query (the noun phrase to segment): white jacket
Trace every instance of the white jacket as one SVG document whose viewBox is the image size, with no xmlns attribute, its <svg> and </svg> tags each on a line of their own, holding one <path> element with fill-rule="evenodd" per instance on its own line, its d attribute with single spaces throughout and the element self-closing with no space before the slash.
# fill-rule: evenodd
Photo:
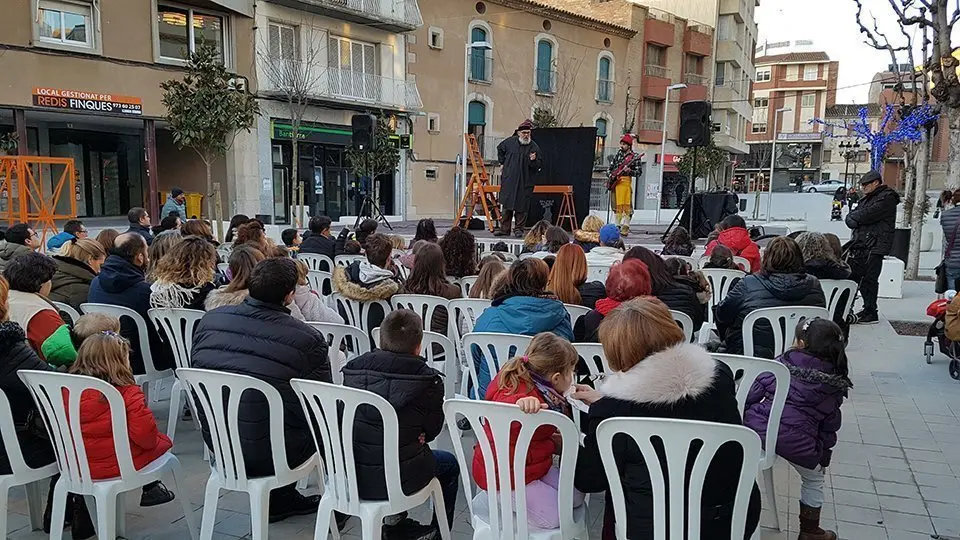
<svg viewBox="0 0 960 540">
<path fill-rule="evenodd" d="M 611 267 L 614 263 L 622 261 L 624 254 L 622 250 L 612 247 L 604 246 L 600 246 L 592 249 L 586 256 L 588 266 L 602 266 Z"/>
</svg>

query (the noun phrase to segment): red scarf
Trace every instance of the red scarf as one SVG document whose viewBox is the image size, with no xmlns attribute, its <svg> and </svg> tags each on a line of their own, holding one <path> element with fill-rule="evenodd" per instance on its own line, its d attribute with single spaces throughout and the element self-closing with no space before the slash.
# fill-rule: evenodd
<svg viewBox="0 0 960 540">
<path fill-rule="evenodd" d="M 620 306 L 622 302 L 614 300 L 610 298 L 604 298 L 597 301 L 595 305 L 595 309 L 603 316 L 607 316 L 610 312 Z"/>
</svg>

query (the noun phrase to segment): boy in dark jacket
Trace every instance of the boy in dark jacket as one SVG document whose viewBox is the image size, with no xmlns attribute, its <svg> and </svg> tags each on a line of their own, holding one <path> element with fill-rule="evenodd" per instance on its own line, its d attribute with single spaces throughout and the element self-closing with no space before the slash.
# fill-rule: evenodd
<svg viewBox="0 0 960 540">
<path fill-rule="evenodd" d="M 300 246 L 300 253 L 310 253 L 324 255 L 334 260 L 335 256 L 343 254 L 348 231 L 344 229 L 340 236 L 335 239 L 332 235 L 331 230 L 332 220 L 326 216 L 313 216 L 309 222 L 309 235 L 305 235 Z"/>
<path fill-rule="evenodd" d="M 389 314 L 380 327 L 381 348 L 351 360 L 343 369 L 344 386 L 370 391 L 388 400 L 397 412 L 400 477 L 403 492 L 409 495 L 422 489 L 435 477 L 440 481 L 448 527 L 452 527 L 459 479 L 459 467 L 455 457 L 449 452 L 431 450 L 428 444 L 438 436 L 444 423 L 443 405 L 444 387 L 441 373 L 427 365 L 425 359 L 420 356 L 423 336 L 422 320 L 413 311 L 400 309 Z M 357 485 L 362 499 L 383 500 L 389 498 L 385 482 L 383 455 L 384 448 L 382 419 L 372 408 L 361 408 L 357 413 L 354 436 L 354 449 L 357 468 Z M 435 516 L 433 523 L 425 528 L 408 519 L 390 528 L 391 535 L 406 538 L 418 538 L 436 529 L 437 521 Z"/>
</svg>

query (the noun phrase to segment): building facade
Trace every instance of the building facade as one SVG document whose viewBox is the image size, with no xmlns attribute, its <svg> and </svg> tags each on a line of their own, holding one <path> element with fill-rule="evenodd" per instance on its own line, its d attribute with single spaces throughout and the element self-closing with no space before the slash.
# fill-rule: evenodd
<svg viewBox="0 0 960 540">
<path fill-rule="evenodd" d="M 834 180 L 844 182 L 845 187 L 857 186 L 859 178 L 870 170 L 870 147 L 864 139 L 858 139 L 851 131 L 840 128 L 828 128 L 823 143 L 823 157 L 821 167 L 821 181 Z M 881 121 L 882 111 L 879 105 L 871 103 L 869 104 L 838 104 L 827 108 L 825 112 L 825 121 L 837 125 L 847 125 L 858 120 L 861 108 L 867 108 L 867 117 L 872 129 L 877 129 Z"/>
<path fill-rule="evenodd" d="M 753 117 L 753 103 L 750 96 L 755 77 L 754 54 L 756 47 L 758 28 L 754 18 L 756 8 L 760 0 L 720 0 L 716 30 L 716 59 L 713 84 L 713 121 L 721 129 L 714 135 L 716 145 L 732 154 L 749 154 L 747 142 L 747 128 Z"/>
</svg>

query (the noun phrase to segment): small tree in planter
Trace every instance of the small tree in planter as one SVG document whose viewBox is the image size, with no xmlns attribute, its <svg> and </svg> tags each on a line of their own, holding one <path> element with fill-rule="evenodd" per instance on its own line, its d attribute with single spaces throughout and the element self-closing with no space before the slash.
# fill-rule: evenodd
<svg viewBox="0 0 960 540">
<path fill-rule="evenodd" d="M 400 158 L 399 150 L 391 144 L 389 137 L 393 133 L 386 118 L 379 116 L 377 120 L 374 136 L 376 140 L 376 149 L 372 151 L 359 151 L 349 147 L 345 154 L 346 161 L 349 163 L 351 171 L 362 183 L 362 178 L 366 177 L 370 179 L 370 196 L 379 206 L 379 201 L 373 192 L 374 182 L 378 176 L 393 173 L 397 168 Z"/>
</svg>

